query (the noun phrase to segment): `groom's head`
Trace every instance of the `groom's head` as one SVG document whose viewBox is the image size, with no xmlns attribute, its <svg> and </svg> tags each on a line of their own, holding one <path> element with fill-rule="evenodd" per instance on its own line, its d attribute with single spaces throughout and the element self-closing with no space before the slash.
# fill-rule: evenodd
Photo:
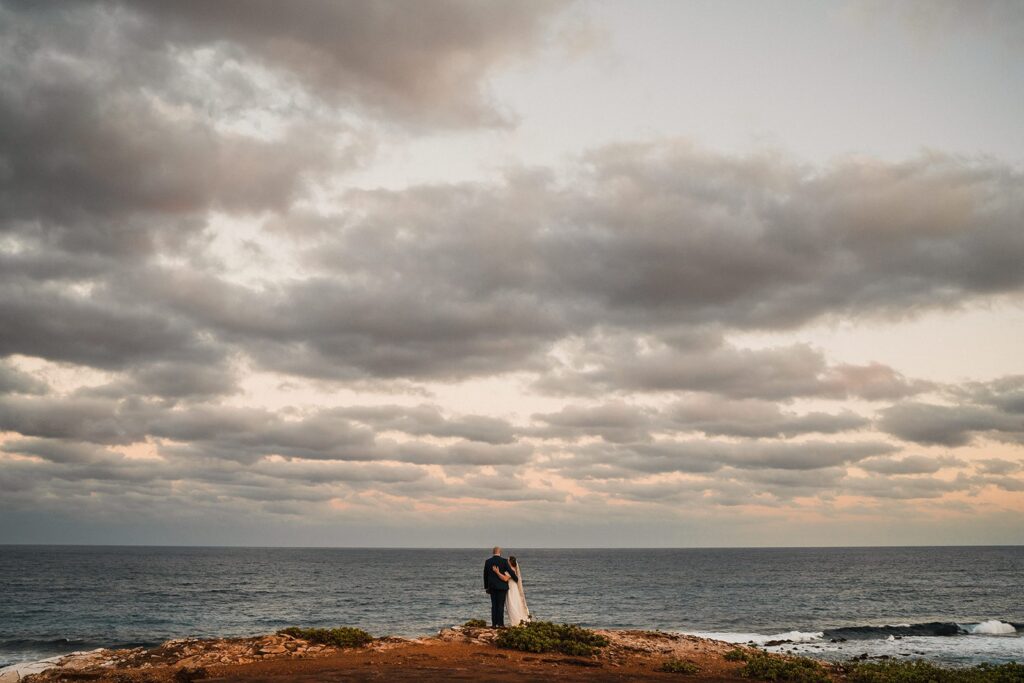
<svg viewBox="0 0 1024 683">
<path fill-rule="evenodd" d="M 497 555 L 500 556 L 502 552 L 502 548 L 499 546 L 495 546 L 492 550 L 493 555 Z"/>
</svg>

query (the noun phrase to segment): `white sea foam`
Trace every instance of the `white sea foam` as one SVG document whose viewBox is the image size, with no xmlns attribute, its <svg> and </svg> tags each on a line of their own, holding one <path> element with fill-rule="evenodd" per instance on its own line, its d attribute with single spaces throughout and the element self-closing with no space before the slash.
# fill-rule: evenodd
<svg viewBox="0 0 1024 683">
<path fill-rule="evenodd" d="M 833 661 L 847 661 L 852 658 L 866 655 L 871 658 L 886 657 L 894 659 L 923 659 L 947 665 L 972 665 L 984 662 L 999 664 L 1014 661 L 1024 661 L 1024 638 L 1010 638 L 1003 635 L 978 634 L 958 637 L 906 636 L 896 639 L 878 639 L 852 640 L 833 643 L 826 640 L 814 642 L 788 644 L 764 648 L 769 651 L 792 653 Z"/>
<path fill-rule="evenodd" d="M 732 643 L 752 643 L 760 645 L 772 641 L 786 641 L 796 643 L 811 642 L 819 640 L 823 637 L 823 632 L 809 632 L 791 631 L 786 633 L 772 634 L 721 632 L 688 632 L 684 634 Z"/>
<path fill-rule="evenodd" d="M 995 620 L 988 620 L 975 625 L 965 625 L 965 629 L 970 633 L 976 635 L 1016 635 L 1016 628 L 1011 624 Z"/>
</svg>

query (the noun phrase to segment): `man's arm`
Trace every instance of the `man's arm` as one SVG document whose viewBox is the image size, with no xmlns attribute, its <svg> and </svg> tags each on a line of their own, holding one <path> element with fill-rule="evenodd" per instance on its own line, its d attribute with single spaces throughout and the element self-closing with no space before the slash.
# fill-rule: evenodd
<svg viewBox="0 0 1024 683">
<path fill-rule="evenodd" d="M 502 564 L 504 564 L 504 568 L 505 572 L 509 575 L 510 579 L 518 583 L 518 576 L 509 563 L 506 561 Z"/>
<path fill-rule="evenodd" d="M 484 589 L 486 590 L 489 588 L 488 583 L 488 573 L 490 561 L 486 561 L 483 569 L 483 573 Z"/>
</svg>

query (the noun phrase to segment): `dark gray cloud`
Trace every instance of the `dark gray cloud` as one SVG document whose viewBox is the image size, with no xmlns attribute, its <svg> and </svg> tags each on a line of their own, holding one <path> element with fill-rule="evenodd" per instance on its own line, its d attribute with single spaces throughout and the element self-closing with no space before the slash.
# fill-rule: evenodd
<svg viewBox="0 0 1024 683">
<path fill-rule="evenodd" d="M 656 338 L 620 335 L 615 338 L 596 338 L 569 363 L 557 366 L 536 381 L 537 389 L 554 393 L 597 393 L 610 391 L 641 392 L 698 391 L 715 393 L 734 399 L 764 399 L 777 400 L 798 397 L 841 399 L 855 397 L 870 400 L 892 399 L 920 393 L 930 387 L 931 383 L 907 378 L 890 367 L 878 363 L 862 366 L 829 364 L 821 351 L 804 344 L 799 344 L 762 349 L 741 349 L 719 340 L 715 343 L 703 339 L 697 345 L 665 343 Z"/>
<path fill-rule="evenodd" d="M 869 457 L 891 453 L 896 449 L 890 444 L 878 442 L 792 442 L 763 440 L 743 442 L 732 442 L 708 440 L 660 440 L 650 443 L 624 445 L 602 444 L 587 444 L 552 457 L 552 466 L 568 476 L 600 479 L 633 476 L 637 473 L 655 474 L 672 473 L 707 474 L 727 467 L 743 470 L 767 469 L 780 470 L 814 470 L 852 464 Z"/>
<path fill-rule="evenodd" d="M 618 402 L 585 407 L 568 405 L 556 413 L 536 414 L 531 417 L 539 426 L 523 432 L 531 436 L 552 439 L 576 440 L 587 437 L 599 436 L 608 442 L 621 443 L 649 441 L 654 433 L 700 432 L 708 436 L 759 438 L 791 437 L 811 433 L 833 434 L 857 430 L 870 424 L 870 420 L 847 410 L 838 414 L 815 412 L 800 414 L 783 410 L 775 402 L 760 400 L 728 400 L 709 394 L 692 394 L 660 410 Z"/>
<path fill-rule="evenodd" d="M 0 355 L 21 354 L 101 368 L 116 369 L 151 360 L 160 360 L 190 363 L 209 363 L 219 360 L 224 352 L 222 347 L 205 339 L 191 322 L 147 306 L 142 301 L 133 305 L 121 306 L 102 296 L 81 296 L 74 293 L 9 281 L 0 274 L 0 316 L 5 322 L 0 332 Z"/>
<path fill-rule="evenodd" d="M 368 107 L 375 113 L 434 123 L 473 125 L 502 123 L 504 118 L 483 88 L 490 69 L 538 48 L 544 36 L 546 21 L 567 4 L 564 0 L 528 0 L 511 4 L 493 1 L 444 0 L 428 3 L 413 3 L 394 0 L 365 4 L 314 0 L 291 4 L 285 13 L 274 0 L 211 3 L 189 0 L 170 6 L 158 0 L 139 2 L 105 2 L 121 11 L 138 13 L 144 22 L 130 29 L 130 36 L 140 44 L 165 42 L 188 47 L 227 45 L 245 58 L 297 80 L 309 91 L 331 101 Z"/>
<path fill-rule="evenodd" d="M 481 465 L 522 464 L 530 460 L 532 448 L 514 441 L 512 427 L 503 420 L 474 415 L 446 417 L 434 406 L 403 408 L 395 406 L 325 408 L 302 414 L 245 407 L 204 404 L 169 404 L 160 400 L 118 399 L 88 390 L 69 397 L 0 396 L 0 432 L 11 431 L 27 436 L 104 445 L 128 445 L 141 443 L 150 438 L 161 440 L 157 452 L 171 457 L 202 461 L 222 460 L 253 464 L 269 456 L 315 460 L 368 461 L 394 460 L 422 464 Z M 419 440 L 398 440 L 378 438 L 378 434 L 392 431 L 415 437 L 429 436 L 454 439 L 453 443 L 442 446 Z"/>
<path fill-rule="evenodd" d="M 276 2 L 166 3 L 99 0 L 72 4 L 7 2 L 1 7 L 4 42 L 0 60 L 0 169 L 5 180 L 0 205 L 3 217 L 23 229 L 45 216 L 53 234 L 74 251 L 94 247 L 126 253 L 173 244 L 202 225 L 202 220 L 176 220 L 212 208 L 243 212 L 285 208 L 313 172 L 344 168 L 343 144 L 351 131 L 338 111 L 365 111 L 375 119 L 469 126 L 502 118 L 481 89 L 492 67 L 537 49 L 544 38 L 545 22 L 565 4 L 554 0 L 532 0 L 520 3 L 442 1 L 428 4 L 388 2 L 368 4 L 309 1 L 292 4 L 285 12 Z"/>
<path fill-rule="evenodd" d="M 983 459 L 978 461 L 979 471 L 984 474 L 997 475 L 1003 475 L 1018 472 L 1024 469 L 1024 462 L 1021 462 L 998 458 Z"/>
<path fill-rule="evenodd" d="M 656 415 L 655 411 L 619 402 L 590 407 L 567 406 L 554 413 L 532 415 L 532 420 L 543 425 L 529 432 L 533 435 L 547 438 L 578 439 L 583 437 L 600 436 L 606 441 L 614 443 L 626 443 L 646 440 L 650 438 L 650 430 L 654 427 Z"/>
<path fill-rule="evenodd" d="M 766 438 L 790 437 L 810 433 L 831 434 L 857 430 L 871 423 L 868 419 L 849 411 L 834 414 L 819 412 L 800 414 L 782 410 L 778 404 L 769 401 L 751 400 L 727 401 L 705 396 L 692 398 L 678 402 L 667 410 L 668 418 L 682 430 L 695 430 L 710 436 L 724 436 Z"/>
<path fill-rule="evenodd" d="M 1014 375 L 996 379 L 988 382 L 970 382 L 958 387 L 951 387 L 950 391 L 959 398 L 973 401 L 985 405 L 993 406 L 1003 412 L 1011 414 L 1024 414 L 1024 375 Z"/>
<path fill-rule="evenodd" d="M 967 465 L 967 461 L 951 456 L 906 455 L 901 457 L 874 457 L 859 462 L 857 466 L 868 471 L 883 474 L 933 474 L 945 467 L 963 467 Z"/>
<path fill-rule="evenodd" d="M 438 406 L 421 405 L 415 407 L 393 406 L 352 407 L 335 411 L 350 419 L 367 425 L 378 431 L 386 431 L 393 430 L 416 436 L 453 437 L 492 444 L 508 444 L 515 440 L 516 431 L 507 421 L 492 417 L 477 415 L 465 415 L 450 419 L 445 418 Z"/>
<path fill-rule="evenodd" d="M 1024 377 L 1011 376 L 984 383 L 973 383 L 946 388 L 951 404 L 942 404 L 915 402 L 902 402 L 880 411 L 879 428 L 904 440 L 923 444 L 942 445 L 954 447 L 968 445 L 980 434 L 1001 440 L 1024 444 Z"/>
<path fill-rule="evenodd" d="M 387 2 L 370 4 L 303 2 L 282 11 L 276 3 L 127 3 L 99 0 L 74 4 L 7 2 L 0 5 L 0 232 L 15 248 L 0 253 L 3 284 L 0 297 L 0 355 L 21 353 L 109 368 L 150 360 L 207 363 L 195 319 L 185 324 L 153 301 L 119 290 L 131 280 L 118 273 L 136 270 L 138 279 L 153 278 L 148 259 L 171 255 L 198 272 L 218 265 L 202 253 L 211 236 L 207 223 L 211 210 L 249 217 L 286 210 L 313 184 L 352 167 L 370 147 L 373 127 L 400 121 L 413 126 L 467 126 L 501 122 L 502 116 L 483 90 L 488 70 L 541 48 L 548 21 L 564 3 L 546 0 L 515 3 L 445 1 L 426 5 Z M 320 345 L 336 351 L 343 341 L 256 339 L 250 352 L 267 360 L 285 357 L 284 368 L 304 353 L 315 363 Z M 231 390 L 230 378 L 170 387 L 159 369 L 145 368 L 128 381 L 167 395 L 210 395 Z M 398 342 L 374 366 L 380 371 L 409 351 Z M 84 285 L 86 292 L 72 296 L 69 285 Z"/>
<path fill-rule="evenodd" d="M 952 480 L 948 480 L 925 476 L 904 476 L 896 477 L 877 474 L 866 478 L 849 478 L 845 484 L 847 491 L 852 494 L 884 499 L 920 499 L 939 498 L 949 493 L 977 491 L 981 484 L 973 478 L 961 474 Z"/>
<path fill-rule="evenodd" d="M 126 445 L 142 441 L 145 435 L 145 427 L 138 418 L 145 408 L 136 401 L 114 401 L 100 398 L 47 396 L 28 398 L 7 396 L 0 398 L 0 431 L 12 431 L 26 436 L 71 439 L 97 444 Z"/>
<path fill-rule="evenodd" d="M 268 366 L 311 375 L 328 371 L 339 377 L 375 376 L 438 379 L 544 368 L 556 343 L 582 339 L 583 359 L 600 361 L 588 370 L 552 367 L 539 386 L 566 392 L 622 387 L 627 390 L 705 389 L 738 397 L 855 396 L 878 400 L 910 395 L 929 387 L 882 365 L 829 365 L 818 351 L 802 345 L 757 350 L 675 343 L 681 330 L 709 328 L 721 337 L 730 330 L 789 329 L 825 317 L 898 317 L 1021 289 L 1024 240 L 1020 233 L 1022 178 L 1010 168 L 991 162 L 929 156 L 898 164 L 853 161 L 818 169 L 801 168 L 775 158 L 732 159 L 666 143 L 658 147 L 628 146 L 600 150 L 587 157 L 568 188 L 543 173 L 513 173 L 503 183 L 418 187 L 397 191 L 352 192 L 345 197 L 351 212 L 337 217 L 336 229 L 309 250 L 305 261 L 316 274 L 270 291 L 254 291 L 209 279 L 200 289 L 213 295 L 200 301 L 153 278 L 128 286 L 246 348 Z"/>
</svg>

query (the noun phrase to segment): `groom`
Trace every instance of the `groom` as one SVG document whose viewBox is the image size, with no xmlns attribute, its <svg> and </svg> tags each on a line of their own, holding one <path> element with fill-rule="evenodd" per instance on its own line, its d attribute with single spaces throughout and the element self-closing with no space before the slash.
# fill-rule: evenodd
<svg viewBox="0 0 1024 683">
<path fill-rule="evenodd" d="M 493 555 L 484 564 L 484 585 L 486 592 L 490 594 L 491 600 L 491 627 L 504 627 L 504 617 L 505 605 L 508 593 L 508 581 L 518 581 L 518 578 L 506 559 L 501 556 L 502 548 L 497 546 L 492 549 Z"/>
</svg>

